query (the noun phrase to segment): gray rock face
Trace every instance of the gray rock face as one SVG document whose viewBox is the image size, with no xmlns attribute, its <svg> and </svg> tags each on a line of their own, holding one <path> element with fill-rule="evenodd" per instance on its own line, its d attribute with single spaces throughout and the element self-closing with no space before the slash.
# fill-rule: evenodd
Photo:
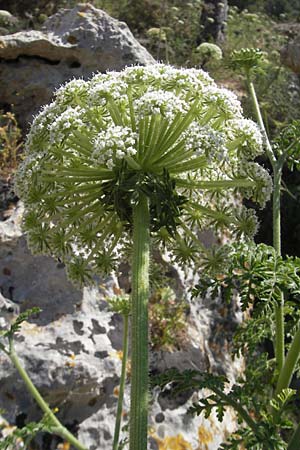
<svg viewBox="0 0 300 450">
<path fill-rule="evenodd" d="M 300 74 L 300 31 L 298 35 L 292 40 L 290 41 L 282 48 L 281 53 L 281 62 L 292 70 L 295 74 Z"/>
<path fill-rule="evenodd" d="M 15 343 L 16 351 L 34 383 L 51 406 L 59 408 L 59 418 L 74 431 L 89 450 L 111 450 L 117 399 L 115 390 L 118 386 L 121 367 L 120 355 L 122 334 L 122 317 L 109 311 L 105 298 L 113 296 L 120 282 L 114 276 L 100 281 L 97 286 L 80 291 L 75 289 L 66 278 L 64 269 L 60 263 L 49 257 L 31 255 L 20 229 L 22 208 L 20 204 L 6 221 L 0 223 L 0 289 L 4 298 L 0 296 L 0 314 L 9 306 L 13 306 L 15 312 L 35 306 L 42 308 L 42 312 L 23 324 Z M 242 361 L 237 361 L 233 364 L 229 356 L 227 347 L 232 331 L 233 317 L 236 321 L 238 317 L 234 309 L 226 319 L 222 305 L 207 298 L 201 302 L 192 301 L 187 321 L 187 338 L 180 349 L 172 351 L 157 351 L 151 353 L 150 370 L 156 373 L 175 366 L 181 371 L 188 368 L 224 372 L 232 381 L 242 369 Z M 190 444 L 194 448 L 205 448 L 215 450 L 226 434 L 234 430 L 235 417 L 232 411 L 228 411 L 223 422 L 219 423 L 213 415 L 209 420 L 201 416 L 193 418 L 187 414 L 187 407 L 201 395 L 196 393 L 175 397 L 172 392 L 163 394 L 154 391 L 149 414 L 149 420 L 152 431 L 150 449 L 176 442 Z M 0 407 L 5 409 L 5 419 L 11 424 L 25 420 L 38 420 L 41 416 L 39 409 L 27 393 L 22 380 L 3 351 L 0 355 Z M 58 441 L 56 437 L 51 438 L 40 436 L 37 441 L 38 450 L 57 449 Z M 173 271 L 181 296 L 188 286 L 182 275 L 174 266 Z M 128 382 L 124 405 L 124 423 L 128 422 L 129 402 L 129 386 Z M 14 316 L 6 317 L 6 323 Z"/>
<path fill-rule="evenodd" d="M 128 65 L 137 64 L 145 65 L 155 62 L 151 55 L 136 41 L 126 24 L 113 19 L 109 15 L 87 3 L 78 5 L 72 9 L 63 9 L 48 19 L 45 23 L 42 31 L 24 31 L 0 37 L 0 99 L 2 106 L 12 105 L 22 127 L 26 129 L 28 123 L 43 104 L 49 102 L 55 89 L 64 82 L 74 77 L 82 77 L 87 78 L 95 71 L 120 70 Z"/>
</svg>

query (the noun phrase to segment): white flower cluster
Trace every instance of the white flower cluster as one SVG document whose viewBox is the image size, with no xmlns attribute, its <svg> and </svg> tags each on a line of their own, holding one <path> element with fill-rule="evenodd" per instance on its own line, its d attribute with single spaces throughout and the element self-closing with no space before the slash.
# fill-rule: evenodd
<svg viewBox="0 0 300 450">
<path fill-rule="evenodd" d="M 73 279 L 84 280 L 93 271 L 110 268 L 117 247 L 119 255 L 132 239 L 131 232 L 132 203 L 137 194 L 136 189 L 141 189 L 149 195 L 153 225 L 158 237 L 167 234 L 164 238 L 167 243 L 188 231 L 191 236 L 194 223 L 201 227 L 213 222 L 215 227 L 228 225 L 238 206 L 228 203 L 228 196 L 234 191 L 253 198 L 263 204 L 269 198 L 271 190 L 270 177 L 264 169 L 251 161 L 261 152 L 261 138 L 259 130 L 254 123 L 243 118 L 240 104 L 235 95 L 223 88 L 218 88 L 213 80 L 204 71 L 193 69 L 178 69 L 162 64 L 156 65 L 129 67 L 122 71 L 95 75 L 89 80 L 72 80 L 57 90 L 54 102 L 44 108 L 34 120 L 26 143 L 26 157 L 20 168 L 17 178 L 18 194 L 24 201 L 27 210 L 25 219 L 30 245 L 35 252 L 50 252 L 62 258 Z M 175 211 L 183 215 L 172 219 L 168 230 L 168 215 Z M 244 214 L 244 230 L 255 227 Z"/>
<path fill-rule="evenodd" d="M 61 142 L 64 138 L 72 129 L 78 130 L 85 126 L 84 121 L 83 122 L 85 111 L 78 106 L 74 107 L 69 107 L 56 118 L 53 123 L 49 124 L 48 126 L 50 133 L 50 143 L 52 144 Z"/>
<path fill-rule="evenodd" d="M 210 163 L 215 160 L 219 163 L 226 160 L 226 156 L 227 150 L 226 145 L 226 137 L 225 133 L 208 126 L 202 126 L 196 122 L 192 122 L 187 131 L 186 130 L 185 145 L 186 151 L 193 150 L 196 156 L 204 155 Z"/>
<path fill-rule="evenodd" d="M 125 71 L 121 73 L 121 79 L 128 84 L 142 84 L 145 86 L 149 86 L 151 90 L 156 87 L 166 90 L 171 89 L 180 89 L 191 92 L 191 89 L 202 92 L 203 88 L 209 86 L 217 86 L 213 80 L 206 72 L 195 69 L 178 69 L 171 66 L 161 64 L 157 64 L 152 66 L 147 66 L 146 71 L 144 67 L 128 67 Z"/>
<path fill-rule="evenodd" d="M 70 105 L 79 101 L 85 101 L 87 94 L 87 82 L 82 79 L 73 79 L 60 87 L 55 91 L 56 102 L 60 104 L 65 104 Z"/>
<path fill-rule="evenodd" d="M 242 155 L 244 155 L 248 158 L 255 158 L 263 152 L 263 146 L 262 135 L 258 126 L 252 120 L 246 119 L 234 119 L 229 121 L 228 132 L 228 136 L 232 141 L 232 146 L 235 148 L 240 148 Z"/>
<path fill-rule="evenodd" d="M 177 113 L 186 113 L 189 108 L 188 104 L 183 100 L 174 94 L 173 92 L 165 91 L 159 89 L 159 90 L 148 91 L 134 102 L 134 106 L 138 115 L 140 118 L 149 115 L 160 114 L 170 120 L 174 118 Z"/>
<path fill-rule="evenodd" d="M 221 115 L 224 119 L 237 118 L 242 118 L 242 110 L 241 105 L 236 95 L 232 92 L 225 88 L 218 88 L 214 86 L 208 86 L 204 93 L 205 102 L 213 107 L 217 116 Z"/>
<path fill-rule="evenodd" d="M 243 193 L 245 197 L 252 198 L 259 203 L 264 208 L 266 201 L 268 201 L 271 195 L 273 188 L 272 178 L 269 174 L 263 167 L 258 164 L 254 162 L 245 161 L 238 164 L 238 176 L 246 178 L 255 182 L 255 187 L 251 188 L 243 188 Z"/>
<path fill-rule="evenodd" d="M 39 114 L 35 116 L 26 140 L 26 153 L 35 153 L 40 151 L 41 140 L 45 141 L 49 133 L 48 125 L 52 123 L 55 119 L 58 112 L 57 103 L 53 102 L 48 105 L 43 106 Z"/>
<path fill-rule="evenodd" d="M 125 82 L 121 80 L 119 75 L 117 72 L 113 72 L 109 74 L 104 74 L 97 75 L 91 80 L 89 88 L 88 101 L 90 105 L 106 105 L 108 98 L 112 98 L 119 101 L 124 98 L 126 98 L 126 94 L 128 86 Z"/>
<path fill-rule="evenodd" d="M 98 164 L 104 164 L 111 170 L 116 164 L 116 160 L 124 159 L 128 156 L 134 156 L 137 152 L 135 145 L 137 137 L 137 134 L 133 132 L 131 128 L 119 126 L 111 126 L 106 130 L 99 133 L 93 142 L 94 146 L 94 150 L 91 156 Z"/>
</svg>

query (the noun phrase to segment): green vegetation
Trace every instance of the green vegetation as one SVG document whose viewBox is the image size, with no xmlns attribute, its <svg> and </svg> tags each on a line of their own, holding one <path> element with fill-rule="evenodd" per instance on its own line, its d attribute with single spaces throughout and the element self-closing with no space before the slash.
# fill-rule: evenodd
<svg viewBox="0 0 300 450">
<path fill-rule="evenodd" d="M 151 344 L 154 350 L 164 349 L 169 350 L 179 349 L 183 346 L 187 329 L 187 312 L 188 304 L 184 301 L 176 299 L 174 292 L 170 287 L 159 288 L 150 298 L 149 303 L 149 317 L 150 339 Z"/>
<path fill-rule="evenodd" d="M 2 176 L 9 175 L 15 171 L 18 165 L 21 160 L 22 146 L 21 132 L 14 114 L 8 112 L 6 113 L 0 112 L 0 169 Z"/>
<path fill-rule="evenodd" d="M 153 241 L 162 251 L 168 249 L 174 261 L 182 266 L 189 264 L 201 271 L 199 284 L 193 288 L 194 299 L 210 290 L 212 297 L 222 294 L 229 301 L 235 291 L 240 294 L 242 310 L 249 315 L 234 337 L 234 353 L 243 355 L 247 364 L 245 372 L 229 390 L 226 377 L 193 371 L 163 374 L 156 382 L 163 388 L 172 381 L 174 390 L 209 388 L 212 394 L 192 406 L 191 412 L 208 416 L 215 409 L 221 421 L 228 405 L 235 409 L 242 423 L 220 448 L 234 450 L 243 445 L 248 450 L 297 450 L 300 431 L 295 404 L 296 391 L 290 387 L 293 376 L 299 376 L 299 322 L 300 258 L 282 256 L 281 209 L 283 174 L 300 168 L 300 82 L 280 63 L 280 50 L 288 38 L 279 31 L 279 21 L 294 20 L 300 15 L 299 3 L 280 0 L 230 2 L 226 39 L 221 48 L 212 43 L 199 43 L 199 27 L 203 1 L 157 0 L 124 1 L 94 0 L 92 4 L 125 21 L 156 59 L 180 67 L 205 67 L 220 82 L 239 91 L 246 116 L 257 119 L 260 130 L 249 120 L 242 118 L 237 101 L 224 90 L 217 90 L 206 75 L 199 75 L 196 85 L 190 71 L 172 69 L 162 65 L 157 69 L 130 69 L 123 75 L 97 75 L 91 82 L 73 81 L 58 91 L 54 106 L 47 107 L 35 121 L 28 139 L 28 156 L 18 175 L 19 192 L 24 196 L 27 210 L 25 220 L 30 245 L 35 252 L 55 254 L 65 262 L 71 280 L 80 284 L 92 281 L 96 271 L 108 272 L 117 266 L 119 255 L 128 255 L 128 247 L 132 246 L 132 301 L 118 299 L 112 308 L 124 316 L 124 353 L 113 450 L 119 449 L 122 404 L 125 382 L 129 315 L 132 328 L 132 354 L 130 450 L 145 450 L 147 445 L 148 381 L 148 319 L 153 349 L 177 349 L 184 343 L 186 330 L 186 302 L 177 299 L 171 288 L 156 284 L 150 296 L 149 270 Z M 257 157 L 272 169 L 273 186 L 273 245 L 248 243 L 258 229 L 254 212 L 242 206 L 236 210 L 225 197 L 228 190 L 247 199 L 247 206 L 256 200 L 263 205 L 271 190 L 267 173 L 254 161 Z M 62 427 L 37 392 L 20 365 L 11 344 L 9 349 L 1 344 L 1 348 L 17 367 L 27 386 L 46 414 L 46 423 L 31 424 L 14 437 L 31 440 L 33 434 L 42 430 L 59 434 L 79 448 L 84 447 Z M 13 115 L 6 113 L 1 116 L 1 169 L 11 171 L 17 167 L 21 146 L 20 131 Z M 217 229 L 245 242 L 206 251 L 200 244 L 195 227 Z M 60 2 L 37 6 L 28 25 L 37 27 L 60 6 L 72 6 L 78 2 Z M 87 258 L 73 254 L 74 242 L 87 250 Z M 299 203 L 299 188 L 294 189 L 294 205 Z M 47 156 L 38 154 L 41 145 L 47 149 Z"/>
</svg>

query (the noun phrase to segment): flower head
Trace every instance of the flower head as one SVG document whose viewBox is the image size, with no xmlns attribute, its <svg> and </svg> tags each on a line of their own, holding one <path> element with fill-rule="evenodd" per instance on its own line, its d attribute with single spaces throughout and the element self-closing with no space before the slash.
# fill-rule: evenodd
<svg viewBox="0 0 300 450">
<path fill-rule="evenodd" d="M 132 208 L 142 192 L 149 197 L 152 236 L 171 250 L 180 261 L 196 258 L 198 240 L 193 228 L 211 225 L 225 227 L 240 236 L 256 229 L 255 220 L 241 210 L 237 202 L 233 202 L 229 192 L 238 192 L 263 204 L 270 196 L 271 184 L 269 175 L 262 167 L 252 161 L 261 151 L 262 143 L 259 129 L 252 121 L 243 118 L 240 103 L 233 93 L 217 86 L 204 71 L 193 69 L 177 69 L 161 64 L 146 67 L 129 67 L 122 71 L 96 75 L 88 81 L 74 79 L 57 90 L 53 102 L 41 110 L 34 120 L 26 144 L 26 157 L 17 175 L 17 186 L 20 197 L 24 199 L 26 210 L 24 222 L 30 246 L 34 251 L 56 255 L 66 264 L 70 278 L 81 282 L 92 277 L 94 272 L 112 269 L 132 238 Z"/>
<path fill-rule="evenodd" d="M 249 74 L 251 70 L 257 68 L 262 62 L 264 57 L 264 53 L 260 49 L 256 48 L 243 48 L 240 50 L 234 50 L 231 55 L 230 65 L 234 70 L 242 72 Z"/>
</svg>

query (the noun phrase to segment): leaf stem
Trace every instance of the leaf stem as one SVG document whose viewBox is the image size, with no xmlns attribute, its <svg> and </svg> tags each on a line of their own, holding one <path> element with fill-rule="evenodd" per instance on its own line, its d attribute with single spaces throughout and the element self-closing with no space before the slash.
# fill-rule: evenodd
<svg viewBox="0 0 300 450">
<path fill-rule="evenodd" d="M 229 405 L 233 407 L 240 416 L 249 426 L 257 437 L 260 437 L 260 435 L 258 427 L 256 423 L 250 416 L 246 410 L 237 402 L 231 398 L 230 397 L 230 396 L 223 393 L 222 390 L 215 387 L 211 388 L 210 389 L 215 393 Z"/>
<path fill-rule="evenodd" d="M 49 406 L 42 397 L 37 389 L 32 382 L 26 371 L 20 362 L 15 351 L 13 344 L 12 339 L 10 339 L 10 347 L 9 356 L 12 362 L 18 371 L 24 382 L 28 390 L 43 411 L 51 421 L 54 427 L 53 431 L 60 436 L 65 439 L 77 449 L 80 450 L 87 450 L 76 438 L 76 437 L 65 428 L 57 418 Z"/>
<path fill-rule="evenodd" d="M 123 353 L 121 373 L 119 392 L 118 398 L 117 413 L 116 418 L 114 435 L 113 444 L 113 450 L 118 450 L 118 445 L 119 441 L 120 431 L 122 415 L 123 402 L 125 385 L 126 379 L 126 370 L 128 350 L 128 326 L 129 318 L 128 314 L 123 314 L 124 327 L 123 330 Z"/>
<path fill-rule="evenodd" d="M 150 222 L 149 203 L 147 198 L 144 194 L 140 193 L 138 202 L 133 208 L 133 250 L 132 273 L 132 322 L 131 345 L 131 397 L 130 420 L 130 450 L 147 450 L 147 445 L 148 402 L 148 306 L 149 288 L 150 230 Z"/>
</svg>

